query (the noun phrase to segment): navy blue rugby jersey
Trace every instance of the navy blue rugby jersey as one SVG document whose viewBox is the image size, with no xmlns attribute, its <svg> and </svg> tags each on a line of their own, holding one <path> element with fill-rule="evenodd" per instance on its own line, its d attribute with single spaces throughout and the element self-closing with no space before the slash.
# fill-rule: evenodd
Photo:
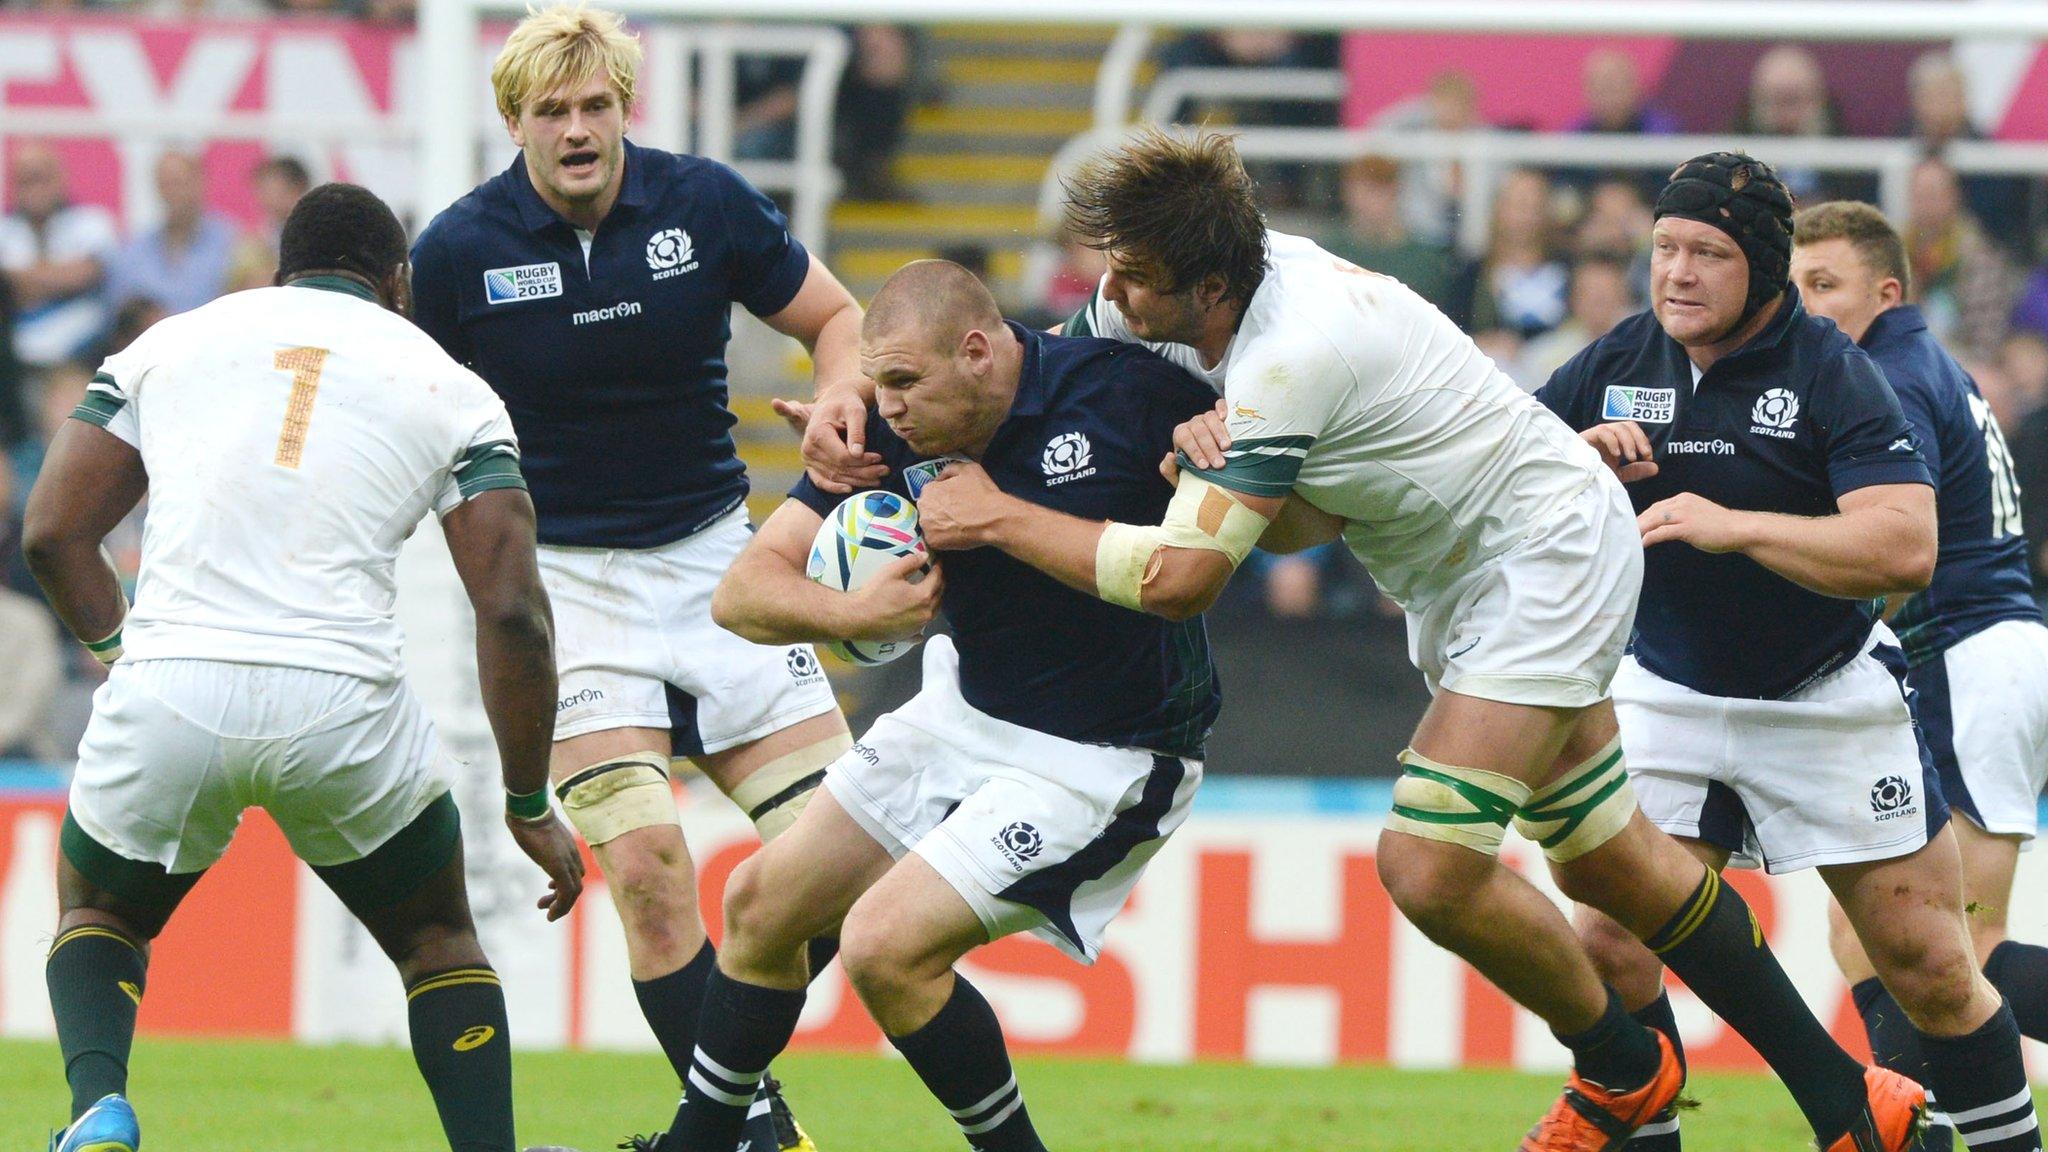
<svg viewBox="0 0 2048 1152">
<path fill-rule="evenodd" d="M 576 230 L 539 198 L 520 159 L 438 215 L 412 248 L 416 321 L 455 358 L 481 375 L 504 400 L 521 441 L 542 544 L 650 549 L 691 535 L 742 504 L 748 483 L 731 435 L 725 355 L 735 301 L 762 317 L 780 311 L 796 297 L 811 259 L 772 203 L 734 171 L 716 162 L 627 143 L 621 194 L 590 240 L 587 257 Z"/>
<path fill-rule="evenodd" d="M 1069 740 L 1198 757 L 1220 708 L 1220 685 L 1201 618 L 1178 623 L 1110 604 L 1063 584 L 994 547 L 938 553 L 947 578 L 941 606 L 959 652 L 962 695 L 970 705 L 998 719 Z M 1167 361 L 1137 345 L 1105 339 L 1045 335 L 1012 322 L 1009 327 L 1025 345 L 1017 396 L 980 462 L 1000 490 L 1039 505 L 1088 519 L 1152 525 L 1162 520 L 1174 489 L 1157 473 L 1176 426 L 1214 406 L 1215 393 Z M 910 488 L 935 472 L 873 412 L 866 444 L 890 466 L 883 488 L 916 499 Z M 827 517 L 844 497 L 821 491 L 806 476 L 789 495 Z"/>
<path fill-rule="evenodd" d="M 1691 360 L 1648 311 L 1629 318 L 1560 368 L 1537 396 L 1577 431 L 1605 421 L 1634 420 L 1655 448 L 1658 475 L 1627 486 L 1636 512 L 1681 492 L 1693 492 L 1728 508 L 1815 517 L 1836 514 L 1840 495 L 1867 486 L 1931 482 L 1900 406 L 1879 367 L 1830 321 L 1809 315 L 1791 288 L 1778 314 L 1755 338 L 1705 371 L 1695 387 Z M 1710 554 L 1678 541 L 1648 548 L 1632 650 L 1645 669 L 1711 696 L 1780 699 L 1852 659 L 1869 639 L 1878 602 L 1828 597 L 1807 589 L 1739 553 Z"/>
<path fill-rule="evenodd" d="M 1911 305 L 1892 308 L 1875 317 L 1860 343 L 1885 373 L 1914 432 L 1916 444 L 1937 484 L 1939 553 L 1931 585 L 1909 599 L 1893 622 L 1911 666 L 1918 666 L 1979 631 L 2008 619 L 2041 620 L 2041 613 L 2034 601 L 2020 514 L 2021 494 L 2010 452 L 1976 384 L 1931 334 L 1919 309 Z"/>
</svg>

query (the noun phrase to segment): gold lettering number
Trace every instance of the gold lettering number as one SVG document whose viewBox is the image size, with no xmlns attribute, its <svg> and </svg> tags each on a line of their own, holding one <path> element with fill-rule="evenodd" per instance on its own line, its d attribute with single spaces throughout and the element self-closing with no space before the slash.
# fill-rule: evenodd
<svg viewBox="0 0 2048 1152">
<path fill-rule="evenodd" d="M 327 349 L 308 347 L 281 349 L 275 353 L 274 366 L 277 370 L 291 372 L 293 380 L 287 410 L 274 461 L 277 466 L 293 469 L 299 468 Z"/>
</svg>

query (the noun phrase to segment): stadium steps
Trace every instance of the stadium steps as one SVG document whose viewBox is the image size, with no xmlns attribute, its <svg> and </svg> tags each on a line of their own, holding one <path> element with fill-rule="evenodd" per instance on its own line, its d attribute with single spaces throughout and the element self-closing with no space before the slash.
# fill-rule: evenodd
<svg viewBox="0 0 2048 1152">
<path fill-rule="evenodd" d="M 1098 26 L 943 24 L 932 27 L 924 42 L 930 72 L 939 82 L 940 96 L 913 111 L 894 174 L 911 199 L 903 202 L 841 202 L 833 213 L 830 264 L 857 297 L 865 302 L 889 274 L 909 260 L 937 256 L 942 248 L 972 243 L 988 250 L 991 285 L 1005 302 L 1015 301 L 1027 250 L 1041 237 L 1036 202 L 1040 183 L 1057 148 L 1092 126 L 1093 84 L 1114 30 Z M 767 393 L 749 392 L 731 398 L 739 423 L 733 433 L 753 479 L 752 510 L 757 522 L 777 505 L 802 468 L 794 436 L 770 408 Z M 794 351 L 785 365 L 780 395 L 808 395 L 809 361 Z"/>
</svg>

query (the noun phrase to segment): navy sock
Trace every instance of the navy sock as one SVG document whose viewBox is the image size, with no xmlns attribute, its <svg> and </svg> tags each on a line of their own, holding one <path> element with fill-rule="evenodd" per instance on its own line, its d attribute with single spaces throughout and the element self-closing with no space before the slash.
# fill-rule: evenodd
<svg viewBox="0 0 2048 1152">
<path fill-rule="evenodd" d="M 1960 1037 L 1942 1037 L 1921 1033 L 1919 1039 L 1926 1058 L 1927 1086 L 1937 1098 L 1938 1106 L 1953 1120 L 1958 1138 L 1973 1152 L 2026 1152 L 2042 1148 L 2033 1099 L 2021 1051 L 2021 1034 L 2010 1008 L 2002 1004 L 1996 1014 L 1976 1031 Z"/>
<path fill-rule="evenodd" d="M 2048 948 L 2008 940 L 1999 944 L 1986 960 L 1983 970 L 1987 978 L 2005 998 L 2023 1035 L 2039 1041 L 2048 1041 Z"/>
<path fill-rule="evenodd" d="M 512 1076 L 505 1000 L 498 978 L 489 968 L 477 967 L 445 971 L 420 977 L 407 989 L 409 1029 L 416 1063 L 431 1092 L 450 1148 L 458 1152 L 511 1152 L 515 1149 Z"/>
<path fill-rule="evenodd" d="M 1679 1152 L 1682 1144 L 1676 1107 L 1666 1110 L 1636 1132 L 1627 1145 L 1629 1152 Z M 1683 1067 L 1685 1056 L 1669 994 L 1661 992 L 1657 999 L 1631 1014 L 1638 1022 L 1667 1036 L 1671 1041 Z"/>
<path fill-rule="evenodd" d="M 1927 1081 L 1926 1058 L 1920 1044 L 1920 1034 L 1878 978 L 1872 977 L 1854 984 L 1851 997 L 1864 1024 L 1876 1064 L 1907 1076 L 1925 1085 Z"/>
<path fill-rule="evenodd" d="M 1613 1092 L 1630 1092 L 1650 1082 L 1657 1072 L 1662 1057 L 1654 1035 L 1626 1011 L 1618 994 L 1607 988 L 1608 1002 L 1602 1017 L 1591 1028 L 1576 1034 L 1557 1034 L 1557 1038 L 1573 1052 L 1575 1070 L 1581 1077 Z"/>
<path fill-rule="evenodd" d="M 807 953 L 810 977 L 813 981 L 837 955 L 839 950 L 839 940 L 835 937 L 819 937 L 811 940 L 807 946 Z"/>
<path fill-rule="evenodd" d="M 704 999 L 706 982 L 716 966 L 716 952 L 707 939 L 696 955 L 682 967 L 672 973 L 646 981 L 633 980 L 634 993 L 645 1018 L 680 1081 L 687 1076 L 696 1039 L 699 1017 Z"/>
<path fill-rule="evenodd" d="M 663 1145 L 665 1152 L 731 1152 L 738 1144 L 750 1108 L 769 1063 L 784 1050 L 795 1030 L 806 999 L 806 991 L 773 989 L 740 981 L 715 968 L 707 980 L 695 1046 L 685 1078 L 684 1097 Z"/>
<path fill-rule="evenodd" d="M 1824 1149 L 1846 1133 L 1864 1110 L 1867 1096 L 1862 1066 L 1835 1042 L 1805 1003 L 1767 945 L 1747 903 L 1712 870 L 1669 922 L 1644 942 L 1716 1013 L 1757 1050 L 1787 1087 Z"/>
<path fill-rule="evenodd" d="M 129 1058 L 147 969 L 140 947 L 118 931 L 98 926 L 85 926 L 66 932 L 54 942 L 46 963 L 46 980 L 72 1100 L 70 1117 L 74 1120 L 107 1093 L 126 1093 Z"/>
<path fill-rule="evenodd" d="M 1032 1125 L 1015 1078 L 997 1017 L 985 998 L 956 972 L 952 995 L 931 1020 L 913 1033 L 889 1039 L 948 1111 L 975 1152 L 1046 1152 Z"/>
</svg>

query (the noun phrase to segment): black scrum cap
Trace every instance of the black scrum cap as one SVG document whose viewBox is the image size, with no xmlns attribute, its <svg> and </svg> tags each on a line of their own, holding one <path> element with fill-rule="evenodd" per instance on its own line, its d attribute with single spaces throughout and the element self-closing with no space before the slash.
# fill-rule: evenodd
<svg viewBox="0 0 2048 1152">
<path fill-rule="evenodd" d="M 1742 153 L 1714 152 L 1690 159 L 1675 169 L 1654 205 L 1655 219 L 1673 216 L 1706 224 L 1725 232 L 1742 250 L 1749 266 L 1749 291 L 1738 326 L 1785 290 L 1789 279 L 1794 199 L 1770 165 Z"/>
</svg>

